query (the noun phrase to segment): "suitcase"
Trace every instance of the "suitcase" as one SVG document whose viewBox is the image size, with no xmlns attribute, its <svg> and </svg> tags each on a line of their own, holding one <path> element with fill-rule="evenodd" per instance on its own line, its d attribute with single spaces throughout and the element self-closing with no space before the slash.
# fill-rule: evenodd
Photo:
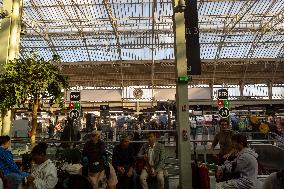
<svg viewBox="0 0 284 189">
<path fill-rule="evenodd" d="M 194 163 L 192 163 L 192 188 L 195 189 L 210 189 L 210 183 L 209 170 L 206 164 L 200 164 L 200 166 L 197 162 L 196 145 L 194 145 Z"/>
<path fill-rule="evenodd" d="M 210 185 L 209 170 L 205 164 L 200 164 L 202 165 L 197 166 L 197 164 L 193 163 L 192 166 L 192 188 L 195 189 L 210 189 Z"/>
</svg>

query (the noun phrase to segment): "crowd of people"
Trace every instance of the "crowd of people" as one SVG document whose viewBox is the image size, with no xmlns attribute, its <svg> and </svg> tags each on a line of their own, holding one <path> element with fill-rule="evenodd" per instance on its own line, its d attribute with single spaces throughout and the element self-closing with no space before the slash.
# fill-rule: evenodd
<svg viewBox="0 0 284 189">
<path fill-rule="evenodd" d="M 30 154 L 31 156 L 32 164 L 30 172 L 22 172 L 13 160 L 13 156 L 9 148 L 11 140 L 9 136 L 0 136 L 0 169 L 3 176 L 2 182 L 7 178 L 6 188 L 13 189 L 55 189 L 53 188 L 64 189 L 78 189 L 82 188 L 87 189 L 105 189 L 103 188 L 112 189 L 136 189 L 138 186 L 143 189 L 148 189 L 149 178 L 155 178 L 159 189 L 163 189 L 164 185 L 165 153 L 164 146 L 157 142 L 155 133 L 148 133 L 148 142 L 143 145 L 137 156 L 131 144 L 130 146 L 130 139 L 128 135 L 122 135 L 120 142 L 113 150 L 112 162 L 109 162 L 106 151 L 106 146 L 104 142 L 101 138 L 101 131 L 96 130 L 91 133 L 91 138 L 84 146 L 82 150 L 82 157 L 81 166 L 74 166 L 70 175 L 67 179 L 60 179 L 58 173 L 58 169 L 52 161 L 47 157 L 47 144 L 42 142 L 36 145 L 32 150 Z M 137 169 L 137 160 L 141 161 L 141 167 Z"/>
<path fill-rule="evenodd" d="M 33 163 L 29 172 L 23 172 L 14 161 L 12 153 L 9 149 L 11 141 L 9 136 L 0 136 L 0 177 L 6 189 L 76 189 L 101 189 L 105 188 L 110 189 L 148 189 L 153 181 L 157 184 L 154 188 L 165 189 L 164 183 L 165 171 L 165 146 L 157 141 L 156 133 L 152 132 L 147 133 L 147 142 L 139 147 L 139 152 L 131 142 L 131 137 L 125 133 L 120 136 L 120 143 L 114 147 L 111 159 L 109 162 L 109 156 L 107 152 L 106 145 L 102 138 L 102 131 L 95 130 L 91 132 L 90 139 L 86 142 L 81 150 L 81 157 L 76 163 L 72 162 L 68 165 L 61 165 L 60 169 L 68 172 L 68 177 L 62 179 L 58 171 L 58 166 L 47 157 L 47 144 L 42 142 L 36 145 L 31 151 L 30 156 Z M 280 171 L 272 174 L 267 178 L 263 184 L 257 179 L 258 173 L 258 154 L 249 148 L 246 136 L 232 130 L 228 119 L 222 119 L 219 121 L 220 131 L 214 137 L 211 149 L 216 158 L 218 166 L 216 172 L 216 189 L 274 189 L 283 188 L 284 182 L 284 172 Z M 216 147 L 218 143 L 221 149 L 217 152 Z"/>
<path fill-rule="evenodd" d="M 248 146 L 247 137 L 239 133 L 234 132 L 229 126 L 229 121 L 225 119 L 221 119 L 219 122 L 220 128 L 220 132 L 215 135 L 212 145 L 211 149 L 216 156 L 218 166 L 216 172 L 216 189 L 273 189 L 284 188 L 283 171 L 280 171 L 280 173 L 272 173 L 263 183 L 257 179 L 258 173 L 258 154 Z M 220 148 L 218 155 L 214 151 L 215 147 L 219 142 Z"/>
</svg>

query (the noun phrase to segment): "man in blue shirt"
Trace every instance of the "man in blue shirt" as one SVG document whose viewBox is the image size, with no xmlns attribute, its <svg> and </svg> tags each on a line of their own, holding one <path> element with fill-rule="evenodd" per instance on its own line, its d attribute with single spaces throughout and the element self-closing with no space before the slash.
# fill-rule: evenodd
<svg viewBox="0 0 284 189">
<path fill-rule="evenodd" d="M 28 174 L 20 171 L 20 170 L 16 164 L 13 159 L 13 156 L 10 150 L 7 149 L 11 146 L 10 145 L 11 141 L 9 136 L 0 136 L 0 169 L 3 173 L 8 179 L 10 181 L 11 189 L 17 189 L 19 185 L 22 181 L 24 177 L 30 175 Z"/>
</svg>

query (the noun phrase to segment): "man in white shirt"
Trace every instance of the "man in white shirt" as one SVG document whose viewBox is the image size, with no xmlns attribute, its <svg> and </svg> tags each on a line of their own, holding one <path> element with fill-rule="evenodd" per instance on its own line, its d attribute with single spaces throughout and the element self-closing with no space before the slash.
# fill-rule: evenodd
<svg viewBox="0 0 284 189">
<path fill-rule="evenodd" d="M 164 173 L 163 175 L 165 164 L 165 150 L 163 145 L 157 142 L 156 143 L 156 138 L 155 133 L 149 133 L 148 136 L 148 143 L 144 144 L 140 150 L 137 156 L 144 157 L 145 162 L 145 166 L 141 173 L 140 178 L 141 185 L 143 189 L 148 189 L 147 179 L 149 176 L 157 178 L 159 189 L 164 189 Z"/>
</svg>

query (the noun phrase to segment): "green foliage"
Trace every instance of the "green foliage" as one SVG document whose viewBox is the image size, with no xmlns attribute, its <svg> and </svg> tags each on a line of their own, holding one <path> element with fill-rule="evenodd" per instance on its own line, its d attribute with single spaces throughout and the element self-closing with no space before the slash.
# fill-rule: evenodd
<svg viewBox="0 0 284 189">
<path fill-rule="evenodd" d="M 25 59 L 15 59 L 4 66 L 4 73 L 0 75 L 0 109 L 9 109 L 16 105 L 20 105 L 29 98 L 33 104 L 35 99 L 44 98 L 48 97 L 54 100 L 59 101 L 63 94 L 60 90 L 68 88 L 68 84 L 67 77 L 63 76 L 58 66 L 54 65 L 51 61 L 46 61 L 42 58 L 39 58 L 36 54 L 31 54 L 29 58 Z"/>
</svg>

